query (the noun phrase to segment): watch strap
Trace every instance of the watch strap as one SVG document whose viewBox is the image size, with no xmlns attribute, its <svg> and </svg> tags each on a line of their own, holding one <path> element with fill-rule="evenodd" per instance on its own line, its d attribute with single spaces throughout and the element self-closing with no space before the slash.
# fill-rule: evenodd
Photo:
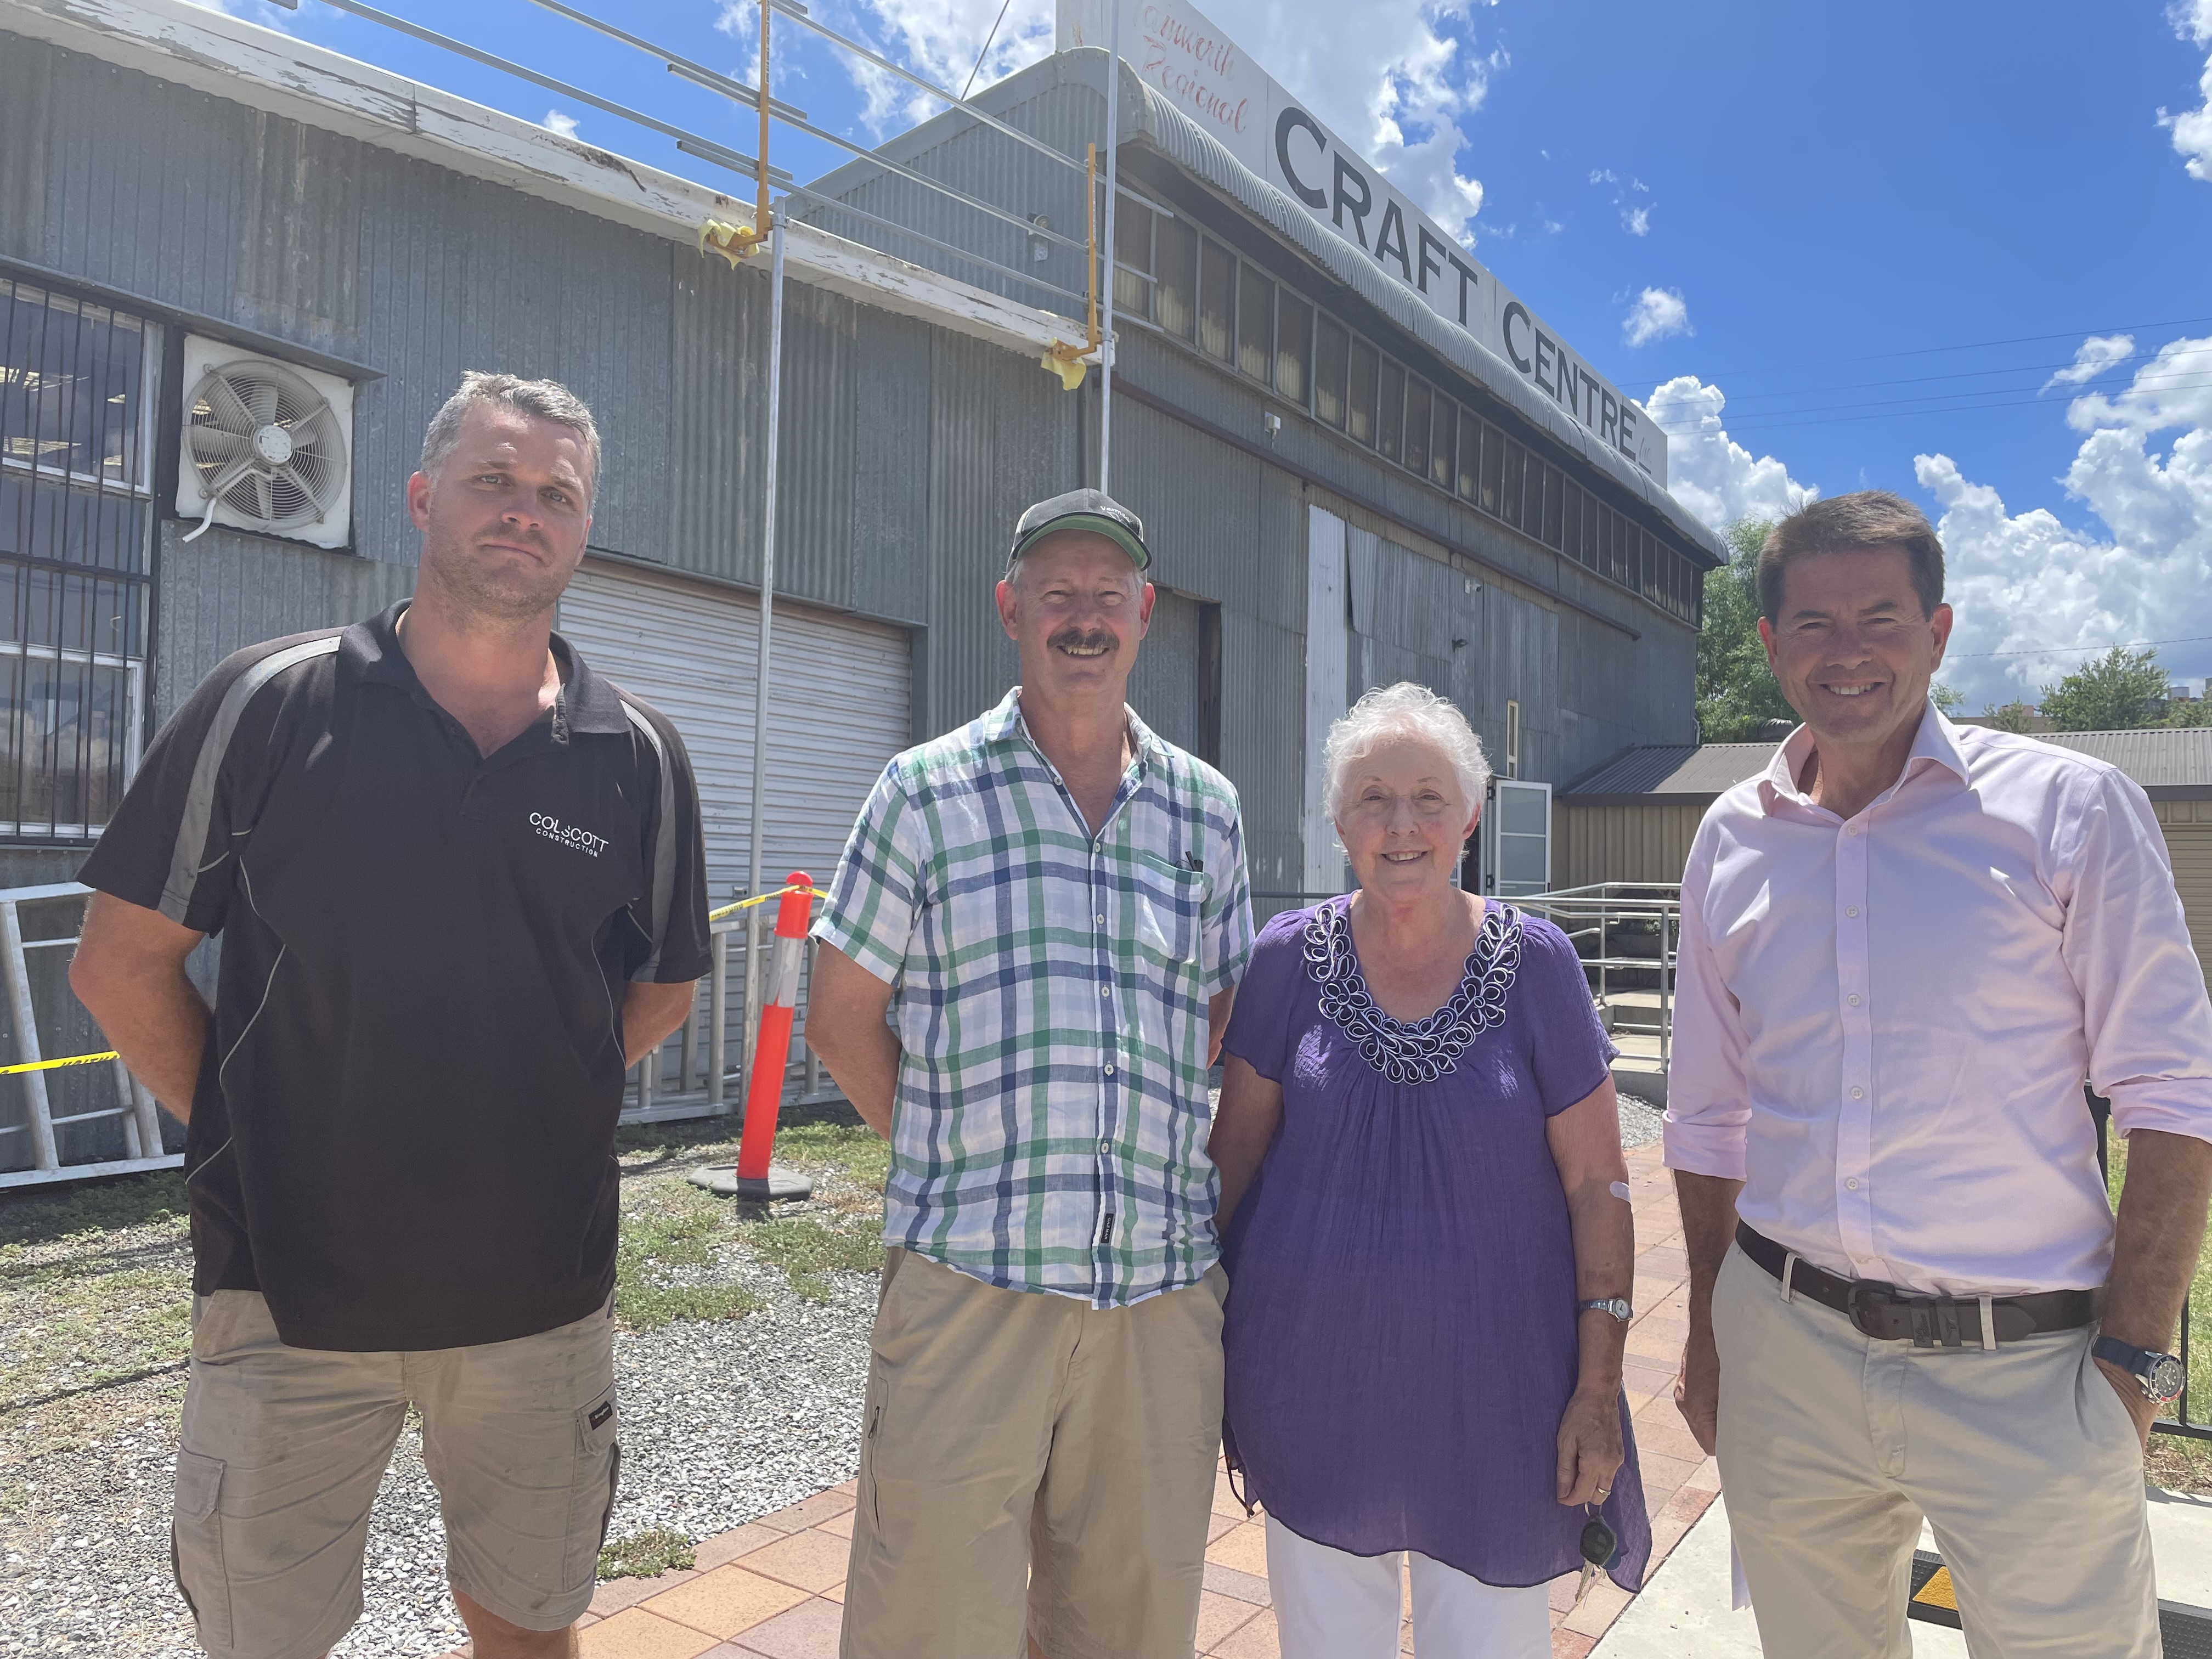
<svg viewBox="0 0 2212 1659">
<path fill-rule="evenodd" d="M 2152 1380 L 2161 1364 L 2172 1357 L 2162 1353 L 2142 1349 L 2110 1336 L 2100 1335 L 2091 1346 L 2092 1358 L 2115 1365 L 2135 1377 L 2150 1398 L 2161 1401 L 2173 1396 L 2155 1392 Z"/>
</svg>

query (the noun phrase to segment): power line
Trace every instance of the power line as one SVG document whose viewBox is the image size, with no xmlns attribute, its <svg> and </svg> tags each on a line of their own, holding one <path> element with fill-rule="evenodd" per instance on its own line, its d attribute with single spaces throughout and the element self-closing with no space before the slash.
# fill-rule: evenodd
<svg viewBox="0 0 2212 1659">
<path fill-rule="evenodd" d="M 1960 660 L 2045 655 L 2073 652 L 2105 653 L 2117 649 L 2133 649 L 2174 644 L 2212 641 L 2212 635 L 2160 640 L 2116 642 L 2110 645 L 2056 647 L 2002 651 L 1946 653 L 1945 663 Z"/>
<path fill-rule="evenodd" d="M 1731 436 L 1751 433 L 1765 433 L 1796 428 L 1983 412 L 2012 408 L 2054 407 L 2040 398 L 2026 398 L 2002 402 L 1961 405 L 1948 409 L 1905 409 L 1871 414 L 1826 416 L 1808 420 L 1781 420 L 1754 416 L 1751 421 L 1741 425 L 1723 425 L 1723 431 Z M 1777 411 L 1782 415 L 1797 411 Z"/>
<path fill-rule="evenodd" d="M 2212 322 L 2212 315 L 2184 319 L 2125 324 L 2002 339 L 1919 348 L 1905 350 L 1817 359 L 1782 365 L 1765 364 L 1713 371 L 1723 374 L 1756 374 L 1776 370 L 1820 367 L 1835 363 L 1886 361 L 1893 359 L 1986 349 L 2009 344 L 2038 343 L 2051 339 L 2080 338 L 2171 327 L 2183 327 Z"/>
<path fill-rule="evenodd" d="M 2022 401 L 2055 406 L 2042 396 L 2045 388 L 2031 384 L 2019 386 L 1958 390 L 1920 396 L 1752 412 L 1746 417 L 1747 425 L 1765 424 L 1793 416 L 1859 410 L 1893 408 L 2004 396 L 2024 392 L 2036 394 Z M 2172 390 L 2192 390 L 2212 385 L 2212 375 L 2193 368 L 2182 374 L 2138 376 L 2128 389 L 2161 387 Z M 1671 403 L 1645 405 L 1656 420 L 1657 411 L 1678 406 Z M 1962 409 L 2014 406 L 2010 404 L 1967 404 L 1958 405 Z M 2105 393 L 2075 392 L 2071 398 Z M 1924 412 L 1948 412 L 1940 409 Z"/>
</svg>

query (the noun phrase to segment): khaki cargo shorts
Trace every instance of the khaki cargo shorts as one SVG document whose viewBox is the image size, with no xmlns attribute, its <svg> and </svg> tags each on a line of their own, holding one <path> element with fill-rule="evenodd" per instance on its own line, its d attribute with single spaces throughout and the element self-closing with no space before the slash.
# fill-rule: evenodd
<svg viewBox="0 0 2212 1659">
<path fill-rule="evenodd" d="M 572 1624 L 589 1603 L 620 1466 L 611 1361 L 612 1307 L 565 1327 L 506 1342 L 439 1351 L 357 1352 L 298 1349 L 283 1346 L 258 1292 L 221 1291 L 197 1300 L 173 1529 L 174 1573 L 212 1659 L 312 1659 L 332 1648 L 359 1619 L 368 1511 L 411 1403 L 422 1414 L 424 1462 L 441 1494 L 452 1587 L 524 1629 L 556 1630 Z"/>
</svg>

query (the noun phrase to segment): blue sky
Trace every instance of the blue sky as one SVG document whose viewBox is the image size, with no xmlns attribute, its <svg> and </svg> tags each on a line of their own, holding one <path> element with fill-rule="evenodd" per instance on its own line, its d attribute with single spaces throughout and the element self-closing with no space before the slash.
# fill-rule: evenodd
<svg viewBox="0 0 2212 1659">
<path fill-rule="evenodd" d="M 1214 21 L 1448 224 L 1591 362 L 1640 396 L 1672 434 L 1676 495 L 1712 522 L 1783 511 L 1799 493 L 1887 486 L 1918 501 L 1944 531 L 1960 626 L 1950 675 L 1973 705 L 2027 692 L 2112 642 L 2155 640 L 2176 678 L 2211 674 L 2212 621 L 2212 0 L 2117 0 L 2088 11 L 2041 3 L 1874 3 L 1845 9 L 1707 0 L 1689 7 L 1562 0 L 1397 3 L 1395 0 L 1210 0 Z M 524 0 L 383 0 L 391 10 L 748 150 L 750 115 Z M 610 117 L 307 0 L 296 14 L 234 0 L 226 8 L 540 122 L 557 110 L 589 141 L 722 185 L 714 169 Z M 815 15 L 939 80 L 964 80 L 1001 0 L 816 0 Z M 918 106 L 781 23 L 775 89 L 820 125 L 866 143 L 908 123 Z M 630 29 L 750 81 L 755 8 L 717 0 L 595 0 Z M 986 82 L 1050 49 L 1052 0 L 1012 0 L 981 74 Z M 837 161 L 829 146 L 779 135 L 776 161 L 808 178 Z"/>
</svg>

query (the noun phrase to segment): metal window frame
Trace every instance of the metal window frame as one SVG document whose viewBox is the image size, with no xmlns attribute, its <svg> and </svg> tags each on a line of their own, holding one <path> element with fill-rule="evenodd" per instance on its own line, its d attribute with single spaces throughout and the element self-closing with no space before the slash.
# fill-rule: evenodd
<svg viewBox="0 0 2212 1659">
<path fill-rule="evenodd" d="M 0 469 L 52 489 L 112 497 L 155 507 L 157 477 L 157 446 L 167 387 L 164 373 L 171 325 L 166 319 L 116 304 L 105 297 L 88 298 L 0 267 L 9 305 L 23 302 L 27 289 L 33 304 L 63 301 L 81 321 L 88 310 L 134 325 L 138 339 L 139 364 L 134 477 L 124 480 L 0 456 Z M 149 509 L 143 516 L 137 569 L 122 569 L 28 553 L 0 554 L 0 561 L 18 569 L 137 588 L 145 595 L 137 656 L 32 641 L 0 639 L 0 663 L 10 659 L 108 668 L 124 673 L 125 699 L 121 787 L 126 791 L 136 775 L 146 735 L 146 685 L 156 588 L 153 554 L 160 514 Z M 0 843 L 18 847 L 82 846 L 97 839 L 106 822 L 92 823 L 88 811 L 82 821 L 56 817 L 45 820 L 0 819 Z M 46 757 L 17 755 L 18 787 L 46 767 Z M 13 720 L 29 711 L 18 705 L 0 711 L 0 718 Z M 80 736 L 80 789 L 84 787 L 85 738 Z"/>
</svg>

